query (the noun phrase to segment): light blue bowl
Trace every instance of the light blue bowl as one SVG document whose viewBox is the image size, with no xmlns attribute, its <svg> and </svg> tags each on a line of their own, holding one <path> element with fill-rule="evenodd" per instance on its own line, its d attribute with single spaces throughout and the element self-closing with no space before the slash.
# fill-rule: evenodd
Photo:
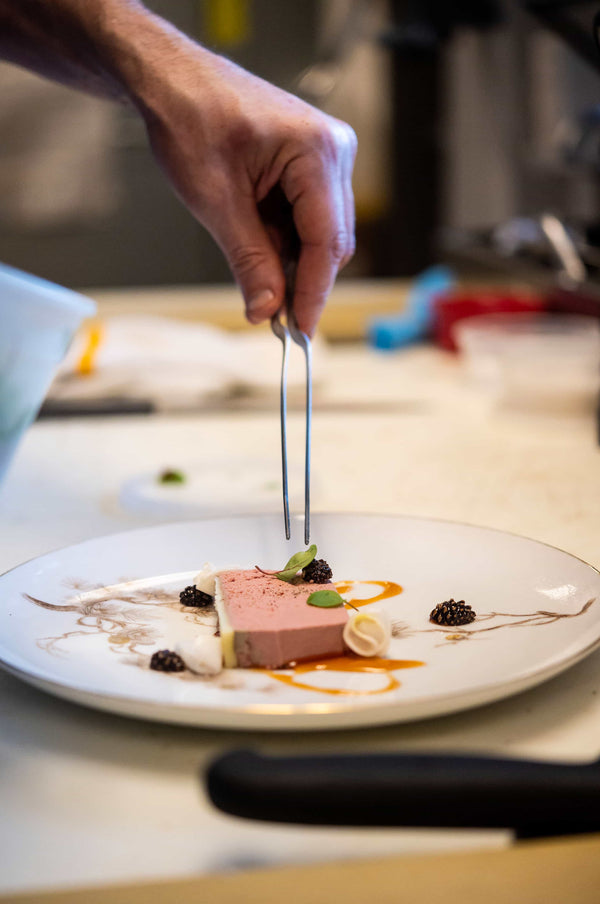
<svg viewBox="0 0 600 904">
<path fill-rule="evenodd" d="M 37 414 L 57 368 L 82 320 L 95 314 L 96 306 L 93 301 L 70 290 L 0 263 L 0 483 L 13 457 L 20 439 Z"/>
</svg>

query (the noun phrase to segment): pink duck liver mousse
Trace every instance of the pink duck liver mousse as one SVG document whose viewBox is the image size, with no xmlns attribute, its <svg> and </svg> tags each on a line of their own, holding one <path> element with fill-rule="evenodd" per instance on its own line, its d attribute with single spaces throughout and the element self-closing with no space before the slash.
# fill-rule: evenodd
<svg viewBox="0 0 600 904">
<path fill-rule="evenodd" d="M 317 590 L 336 590 L 332 583 L 316 585 L 304 582 L 292 584 L 254 570 L 234 570 L 221 572 L 219 576 L 224 607 L 234 635 L 234 649 L 239 667 L 278 668 L 297 661 L 342 655 L 344 651 L 342 634 L 349 615 L 345 607 L 321 608 L 308 605 L 306 601 L 309 595 Z"/>
</svg>

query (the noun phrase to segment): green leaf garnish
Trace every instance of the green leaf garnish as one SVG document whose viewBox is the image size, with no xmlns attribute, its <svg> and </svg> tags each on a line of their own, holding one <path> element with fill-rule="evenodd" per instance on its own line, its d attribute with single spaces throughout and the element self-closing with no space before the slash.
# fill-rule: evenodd
<svg viewBox="0 0 600 904">
<path fill-rule="evenodd" d="M 308 565 L 315 557 L 317 553 L 317 546 L 313 543 L 308 549 L 294 554 L 289 560 L 281 571 L 284 572 L 293 568 L 297 571 L 302 569 Z"/>
<path fill-rule="evenodd" d="M 342 606 L 345 604 L 345 600 L 336 591 L 328 590 L 320 590 L 310 594 L 306 601 L 308 605 L 324 608 L 333 608 Z"/>
<path fill-rule="evenodd" d="M 298 552 L 291 557 L 282 570 L 276 573 L 277 578 L 284 581 L 289 582 L 295 577 L 297 573 L 313 561 L 317 553 L 317 548 L 314 543 L 306 550 Z"/>
<path fill-rule="evenodd" d="M 164 484 L 172 484 L 174 483 L 181 484 L 186 482 L 185 474 L 181 470 L 166 469 L 159 475 L 158 482 Z"/>
<path fill-rule="evenodd" d="M 295 553 L 281 570 L 266 570 L 257 565 L 254 567 L 261 573 L 277 577 L 279 579 L 287 582 L 291 582 L 298 572 L 303 569 L 312 562 L 317 553 L 317 547 L 313 544 L 306 550 Z"/>
</svg>

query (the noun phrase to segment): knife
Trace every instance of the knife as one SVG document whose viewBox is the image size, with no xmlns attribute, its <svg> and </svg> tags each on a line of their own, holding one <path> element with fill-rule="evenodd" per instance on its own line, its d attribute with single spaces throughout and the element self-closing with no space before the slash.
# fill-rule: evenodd
<svg viewBox="0 0 600 904">
<path fill-rule="evenodd" d="M 476 756 L 389 754 L 330 755 L 276 757 L 242 749 L 225 753 L 210 764 L 204 779 L 209 797 L 217 808 L 229 814 L 248 819 L 314 825 L 461 828 L 512 828 L 518 837 L 543 837 L 600 831 L 600 765 L 572 765 Z"/>
</svg>

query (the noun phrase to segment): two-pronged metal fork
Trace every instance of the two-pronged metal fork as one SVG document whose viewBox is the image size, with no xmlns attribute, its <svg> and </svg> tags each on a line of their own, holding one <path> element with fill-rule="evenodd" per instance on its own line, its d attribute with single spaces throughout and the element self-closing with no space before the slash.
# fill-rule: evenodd
<svg viewBox="0 0 600 904">
<path fill-rule="evenodd" d="M 280 389 L 281 451 L 282 459 L 282 478 L 284 521 L 286 539 L 290 539 L 290 522 L 287 450 L 287 378 L 290 338 L 301 347 L 305 355 L 306 375 L 306 416 L 305 439 L 305 482 L 304 541 L 307 546 L 310 540 L 310 473 L 312 394 L 312 350 L 310 338 L 299 329 L 293 309 L 296 264 L 292 263 L 286 268 L 285 325 L 281 320 L 280 311 L 271 318 L 271 329 L 283 344 Z"/>
</svg>

